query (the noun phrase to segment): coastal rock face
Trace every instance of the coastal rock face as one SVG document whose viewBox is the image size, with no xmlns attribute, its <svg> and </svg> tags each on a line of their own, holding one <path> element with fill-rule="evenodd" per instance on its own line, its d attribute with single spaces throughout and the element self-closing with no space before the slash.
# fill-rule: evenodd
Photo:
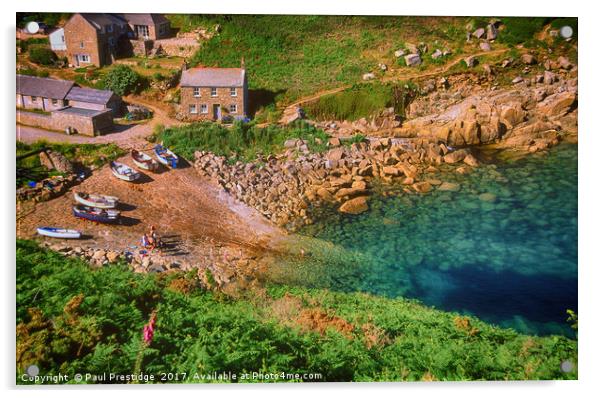
<svg viewBox="0 0 602 398">
<path fill-rule="evenodd" d="M 555 73 L 546 71 L 543 75 L 533 79 L 535 86 L 517 85 L 513 88 L 500 90 L 484 90 L 471 86 L 454 94 L 435 92 L 425 97 L 419 98 L 408 107 L 408 119 L 400 128 L 396 129 L 396 135 L 404 137 L 422 137 L 442 142 L 453 147 L 498 143 L 502 146 L 517 146 L 532 145 L 528 141 L 549 137 L 548 130 L 563 130 L 576 131 L 577 79 L 559 79 Z M 530 135 L 530 139 L 525 138 L 526 144 L 512 137 Z"/>
</svg>

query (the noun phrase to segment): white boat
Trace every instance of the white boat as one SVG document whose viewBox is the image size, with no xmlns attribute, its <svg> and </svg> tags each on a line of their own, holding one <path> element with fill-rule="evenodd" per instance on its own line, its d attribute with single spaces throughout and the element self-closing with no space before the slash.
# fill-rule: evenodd
<svg viewBox="0 0 602 398">
<path fill-rule="evenodd" d="M 112 161 L 110 166 L 114 176 L 125 181 L 134 181 L 140 177 L 140 174 L 134 170 L 130 167 L 122 163 Z"/>
<path fill-rule="evenodd" d="M 38 227 L 37 230 L 38 234 L 49 237 L 57 238 L 72 239 L 77 239 L 81 237 L 81 232 L 74 230 L 66 229 L 62 228 L 46 227 Z"/>
<path fill-rule="evenodd" d="M 96 194 L 90 194 L 83 192 L 74 192 L 74 198 L 77 202 L 86 206 L 94 207 L 98 208 L 107 209 L 115 208 L 118 203 L 118 198 L 113 196 L 102 195 Z"/>
<path fill-rule="evenodd" d="M 145 170 L 154 171 L 158 168 L 159 164 L 147 154 L 143 152 L 132 149 L 131 154 L 133 161 L 137 167 Z"/>
<path fill-rule="evenodd" d="M 160 144 L 155 146 L 154 151 L 158 161 L 167 166 L 173 168 L 177 168 L 178 160 L 178 156 L 170 150 L 162 145 Z"/>
</svg>

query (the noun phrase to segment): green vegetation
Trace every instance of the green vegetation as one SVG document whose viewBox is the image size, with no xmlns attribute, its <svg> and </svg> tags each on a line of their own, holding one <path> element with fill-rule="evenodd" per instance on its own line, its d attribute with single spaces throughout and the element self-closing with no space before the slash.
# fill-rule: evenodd
<svg viewBox="0 0 602 398">
<path fill-rule="evenodd" d="M 304 109 L 311 118 L 317 120 L 356 120 L 365 117 L 369 117 L 380 111 L 388 107 L 394 107 L 397 114 L 404 116 L 406 106 L 416 94 L 416 86 L 410 83 L 386 84 L 375 82 L 355 85 L 341 92 L 325 96 L 312 103 L 307 104 Z"/>
<path fill-rule="evenodd" d="M 118 65 L 112 69 L 103 77 L 102 81 L 105 88 L 111 90 L 116 94 L 120 96 L 126 95 L 140 91 L 143 85 L 143 78 L 131 68 L 125 65 Z"/>
<path fill-rule="evenodd" d="M 31 144 L 27 144 L 20 141 L 16 142 L 16 157 L 45 148 L 58 152 L 64 155 L 72 162 L 81 167 L 100 166 L 119 157 L 124 155 L 126 152 L 114 144 L 86 144 L 50 143 L 42 140 Z M 16 166 L 17 171 L 16 184 L 17 188 L 26 185 L 28 181 L 39 181 L 50 176 L 57 175 L 56 171 L 49 171 L 41 165 L 38 154 L 17 161 Z"/>
<path fill-rule="evenodd" d="M 189 30 L 193 27 L 202 26 L 212 31 L 217 24 L 221 26 L 220 33 L 204 43 L 191 60 L 191 65 L 200 64 L 208 66 L 238 67 L 243 56 L 249 75 L 250 90 L 266 90 L 272 93 L 272 101 L 289 100 L 324 89 L 360 81 L 362 74 L 376 69 L 379 62 L 391 64 L 394 60 L 393 53 L 398 42 L 437 42 L 442 46 L 448 42 L 453 44 L 462 39 L 463 35 L 461 28 L 466 18 L 384 17 L 344 16 L 322 16 L 232 15 L 220 16 L 198 15 L 179 15 L 170 17 L 174 26 Z M 260 105 L 269 105 L 269 101 Z"/>
<path fill-rule="evenodd" d="M 210 151 L 216 154 L 228 157 L 233 161 L 237 160 L 248 161 L 255 160 L 258 154 L 268 155 L 283 151 L 285 140 L 298 138 L 306 140 L 311 151 L 322 151 L 326 149 L 326 143 L 329 137 L 324 131 L 303 123 L 298 123 L 287 127 L 271 126 L 261 128 L 254 125 L 237 122 L 231 127 L 227 127 L 211 122 L 200 122 L 178 127 L 172 127 L 163 130 L 155 131 L 154 141 L 162 141 L 168 147 L 178 154 L 189 160 L 194 160 L 194 151 L 201 150 Z"/>
<path fill-rule="evenodd" d="M 56 26 L 60 20 L 64 20 L 68 19 L 72 15 L 69 13 L 29 13 L 17 12 L 17 26 L 22 28 L 26 26 L 28 22 L 34 21 L 35 22 L 42 22 L 49 26 Z"/>
<path fill-rule="evenodd" d="M 204 290 L 195 273 L 134 274 L 124 265 L 113 265 L 94 270 L 83 262 L 41 249 L 32 241 L 17 240 L 16 262 L 17 383 L 24 384 L 20 377 L 27 365 L 38 364 L 42 374 L 104 373 L 130 374 L 138 368 L 159 378 L 161 372 L 184 372 L 192 374 L 265 372 L 321 373 L 323 381 L 577 379 L 577 372 L 561 373 L 560 364 L 564 359 L 577 363 L 577 342 L 560 336 L 538 337 L 522 335 L 511 330 L 494 327 L 475 319 L 426 307 L 412 300 L 383 298 L 357 293 L 352 294 L 283 286 L 236 293 L 236 298 L 217 291 Z M 154 312 L 157 318 L 154 338 L 149 345 L 142 344 L 142 329 Z M 204 382 L 189 378 L 188 382 Z"/>
<path fill-rule="evenodd" d="M 16 42 L 17 47 L 19 47 L 23 53 L 27 51 L 28 50 L 30 46 L 36 46 L 34 45 L 43 46 L 49 46 L 49 42 L 48 38 L 44 37 L 40 38 L 39 37 L 37 38 L 30 38 L 23 40 L 17 39 Z"/>
<path fill-rule="evenodd" d="M 57 55 L 49 48 L 35 45 L 29 48 L 28 52 L 29 54 L 29 60 L 34 63 L 41 65 L 49 66 L 54 64 L 58 59 Z"/>
<path fill-rule="evenodd" d="M 17 73 L 23 75 L 35 76 L 40 77 L 47 77 L 49 76 L 49 72 L 47 70 L 41 69 L 22 68 L 17 70 Z"/>
<path fill-rule="evenodd" d="M 528 46 L 534 39 L 535 34 L 543 28 L 547 21 L 547 19 L 542 17 L 507 17 L 502 19 L 505 28 L 501 30 L 499 34 L 498 41 L 512 46 L 519 44 L 524 43 Z"/>
</svg>

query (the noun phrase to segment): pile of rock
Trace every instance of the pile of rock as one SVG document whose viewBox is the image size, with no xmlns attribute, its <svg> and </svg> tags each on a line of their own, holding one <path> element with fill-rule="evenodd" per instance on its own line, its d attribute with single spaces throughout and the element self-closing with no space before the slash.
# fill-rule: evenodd
<svg viewBox="0 0 602 398">
<path fill-rule="evenodd" d="M 50 200 L 61 195 L 74 185 L 80 181 L 77 175 L 73 174 L 62 176 L 62 175 L 50 177 L 36 183 L 34 187 L 23 187 L 16 190 L 16 197 L 17 201 L 21 201 L 32 200 L 36 202 L 41 202 Z"/>
<path fill-rule="evenodd" d="M 369 118 L 363 118 L 353 121 L 321 121 L 314 124 L 329 134 L 335 134 L 338 136 L 350 136 L 358 133 L 363 134 L 372 134 L 377 132 L 383 135 L 391 134 L 395 129 L 401 126 L 400 118 L 395 112 L 394 107 L 386 108 Z"/>
<path fill-rule="evenodd" d="M 341 143 L 333 137 L 330 150 L 324 154 L 309 153 L 306 141 L 296 140 L 285 153 L 275 156 L 269 156 L 247 164 L 240 162 L 230 165 L 225 157 L 202 151 L 196 151 L 194 165 L 199 174 L 210 178 L 237 199 L 256 209 L 267 218 L 277 224 L 293 230 L 304 224 L 312 223 L 312 210 L 323 203 L 338 203 L 340 212 L 355 214 L 367 210 L 370 191 L 374 179 L 390 182 L 398 181 L 406 186 L 403 190 L 409 193 L 426 193 L 432 188 L 419 179 L 425 170 L 441 164 L 463 162 L 475 166 L 479 163 L 466 150 L 451 152 L 447 147 L 428 140 L 416 140 L 412 141 L 387 138 L 372 138 L 367 142 L 355 143 L 348 146 L 335 146 Z"/>
</svg>

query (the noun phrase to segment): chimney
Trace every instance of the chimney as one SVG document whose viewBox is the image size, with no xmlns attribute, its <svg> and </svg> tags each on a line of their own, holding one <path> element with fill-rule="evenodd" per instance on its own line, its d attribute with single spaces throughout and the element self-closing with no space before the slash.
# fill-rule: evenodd
<svg viewBox="0 0 602 398">
<path fill-rule="evenodd" d="M 243 69 L 245 69 L 245 62 L 244 57 L 245 56 L 241 57 L 240 67 Z"/>
</svg>

